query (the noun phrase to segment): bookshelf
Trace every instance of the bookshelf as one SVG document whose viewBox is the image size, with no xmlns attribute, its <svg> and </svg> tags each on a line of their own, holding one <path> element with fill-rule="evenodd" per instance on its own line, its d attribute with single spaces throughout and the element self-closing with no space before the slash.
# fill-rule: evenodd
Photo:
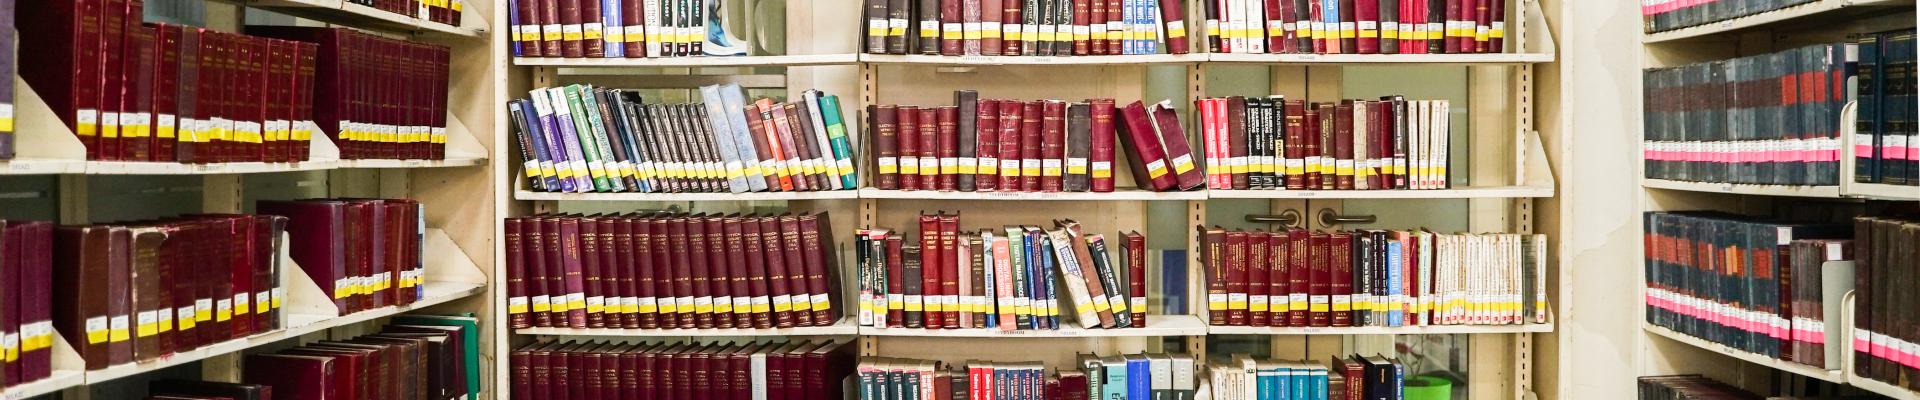
<svg viewBox="0 0 1920 400">
<path fill-rule="evenodd" d="M 1798 5 L 1702 25 L 1640 35 L 1640 44 L 1632 46 L 1644 68 L 1666 67 L 1773 52 L 1816 43 L 1853 42 L 1855 34 L 1913 27 L 1915 7 L 1911 0 L 1817 0 Z M 1751 353 L 1647 323 L 1640 303 L 1626 316 L 1640 327 L 1633 351 L 1639 365 L 1635 375 L 1701 374 L 1760 394 L 1803 378 L 1846 385 L 1855 389 L 1900 399 L 1920 397 L 1913 391 L 1859 376 L 1853 369 L 1853 293 L 1847 293 L 1839 316 L 1827 311 L 1826 332 L 1842 331 L 1838 344 L 1830 338 L 1825 346 L 1841 346 L 1841 364 L 1825 369 Z M 1621 228 L 1644 232 L 1638 217 L 1642 211 L 1710 210 L 1743 213 L 1762 213 L 1807 202 L 1842 203 L 1869 210 L 1920 200 L 1920 187 L 1854 182 L 1855 158 L 1854 128 L 1858 104 L 1849 101 L 1839 110 L 1837 186 L 1764 185 L 1688 182 L 1645 178 L 1641 156 L 1631 158 L 1639 192 L 1631 215 L 1617 215 L 1621 218 L 1635 218 Z M 1617 248 L 1630 256 L 1608 259 L 1637 266 L 1643 263 L 1644 245 L 1638 238 Z M 1627 135 L 1637 155 L 1643 144 L 1637 133 Z M 1645 277 L 1634 271 L 1636 283 L 1644 288 Z M 1640 96 L 1643 88 L 1625 96 Z"/>
<path fill-rule="evenodd" d="M 159 377 L 238 381 L 244 354 L 268 352 L 318 340 L 344 339 L 375 331 L 391 317 L 409 313 L 471 313 L 480 320 L 477 340 L 492 343 L 491 306 L 495 200 L 483 193 L 493 193 L 489 162 L 493 157 L 494 108 L 490 94 L 496 89 L 492 37 L 490 4 L 467 5 L 461 26 L 449 26 L 333 0 L 185 0 L 203 4 L 205 28 L 235 33 L 248 23 L 311 24 L 319 22 L 451 47 L 447 158 L 443 160 L 343 160 L 325 134 L 314 134 L 309 161 L 296 163 L 258 163 L 192 164 L 87 161 L 82 146 L 27 83 L 14 77 L 18 159 L 0 162 L 0 184 L 31 195 L 0 199 L 0 217 L 74 224 L 149 219 L 192 213 L 252 213 L 254 201 L 325 197 L 412 198 L 424 204 L 425 295 L 414 303 L 342 314 L 284 252 L 282 284 L 289 292 L 282 310 L 282 328 L 159 358 L 88 371 L 66 340 L 54 340 L 52 378 L 6 387 L 0 398 L 23 399 L 57 393 L 63 399 L 113 399 L 145 393 L 146 381 Z M 249 8 L 286 15 L 247 18 Z M 482 346 L 481 360 L 495 358 L 490 346 Z"/>
<path fill-rule="evenodd" d="M 723 57 L 711 56 L 696 57 L 628 58 L 597 59 L 581 58 L 514 57 L 514 66 L 576 67 L 631 67 L 664 68 L 726 67 L 851 65 L 860 61 L 855 53 L 837 54 L 744 56 Z"/>
<path fill-rule="evenodd" d="M 1445 334 L 1509 334 L 1548 333 L 1554 331 L 1554 324 L 1550 322 L 1507 325 L 1434 325 L 1391 327 L 1268 327 L 1242 326 L 1213 326 L 1207 328 L 1208 334 L 1225 335 L 1422 335 Z"/>
<path fill-rule="evenodd" d="M 750 328 L 714 329 L 589 329 L 536 327 L 515 330 L 516 334 L 574 338 L 643 338 L 662 337 L 666 338 L 679 337 L 739 337 L 743 338 L 756 337 L 813 336 L 853 336 L 860 333 L 854 318 L 843 318 L 832 325 L 826 326 L 758 329 Z"/>
</svg>

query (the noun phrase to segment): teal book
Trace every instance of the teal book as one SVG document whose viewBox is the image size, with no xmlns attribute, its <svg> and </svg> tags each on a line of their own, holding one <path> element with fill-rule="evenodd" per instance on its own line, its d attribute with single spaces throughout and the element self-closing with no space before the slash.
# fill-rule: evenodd
<svg viewBox="0 0 1920 400">
<path fill-rule="evenodd" d="M 1101 399 L 1128 399 L 1128 362 L 1122 357 L 1107 357 L 1102 359 L 1105 375 L 1101 395 Z"/>
<path fill-rule="evenodd" d="M 578 93 L 584 108 L 583 112 L 586 116 L 595 147 L 587 150 L 597 153 L 596 157 L 601 163 L 608 179 L 608 184 L 610 191 L 623 192 L 627 190 L 623 182 L 620 164 L 614 156 L 610 147 L 611 136 L 618 134 L 611 131 L 612 128 L 605 123 L 607 120 L 601 112 L 600 101 L 593 93 L 593 86 L 586 86 L 575 85 L 568 87 L 569 91 Z"/>
<path fill-rule="evenodd" d="M 481 369 L 479 363 L 480 332 L 478 320 L 470 312 L 459 315 L 418 315 L 410 314 L 396 316 L 390 321 L 397 324 L 414 325 L 448 326 L 460 328 L 463 339 L 463 358 L 466 362 L 465 369 L 468 393 L 476 394 L 481 393 Z"/>
<path fill-rule="evenodd" d="M 604 163 L 598 151 L 598 143 L 595 139 L 592 123 L 588 121 L 588 117 L 581 97 L 577 89 L 580 85 L 572 85 L 556 89 L 562 92 L 566 109 L 571 114 L 576 135 L 596 191 L 609 191 L 611 187 L 605 168 Z"/>
<path fill-rule="evenodd" d="M 857 174 L 853 163 L 854 155 L 852 150 L 854 146 L 847 132 L 847 128 L 842 116 L 842 111 L 836 95 L 828 95 L 821 98 L 821 110 L 824 122 L 836 161 L 837 174 L 840 178 L 843 187 L 850 188 L 857 188 Z"/>
</svg>

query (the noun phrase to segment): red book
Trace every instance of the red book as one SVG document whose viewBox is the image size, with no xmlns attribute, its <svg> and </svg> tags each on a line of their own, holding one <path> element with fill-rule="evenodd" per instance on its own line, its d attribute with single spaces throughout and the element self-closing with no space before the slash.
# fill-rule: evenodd
<svg viewBox="0 0 1920 400">
<path fill-rule="evenodd" d="M 744 244 L 742 218 L 736 215 L 730 215 L 720 219 L 721 237 L 720 247 L 723 260 L 721 264 L 727 268 L 727 285 L 731 298 L 724 300 L 730 303 L 734 326 L 738 328 L 746 328 L 755 327 L 755 316 L 752 312 L 751 300 L 754 296 L 755 289 L 764 289 L 749 282 L 756 276 L 747 263 L 748 252 L 741 251 Z M 722 300 L 716 298 L 716 304 Z"/>
<path fill-rule="evenodd" d="M 1311 234 L 1303 229 L 1292 229 L 1287 232 L 1288 238 L 1287 278 L 1289 302 L 1288 321 L 1287 326 L 1300 327 L 1309 326 L 1308 309 L 1311 277 L 1312 275 Z"/>
<path fill-rule="evenodd" d="M 1247 303 L 1249 286 L 1248 253 L 1248 233 L 1240 231 L 1227 231 L 1225 235 L 1226 264 L 1228 301 L 1227 324 L 1239 326 L 1248 325 Z"/>
<path fill-rule="evenodd" d="M 887 315 L 888 327 L 902 327 L 904 320 L 904 305 L 901 295 L 905 293 L 902 280 L 897 279 L 888 279 L 886 289 L 888 302 L 886 311 Z M 884 244 L 885 262 L 888 276 L 900 277 L 905 275 L 901 258 L 904 232 L 897 232 L 901 234 L 888 236 Z"/>
<path fill-rule="evenodd" d="M 940 227 L 938 215 L 923 214 L 919 216 L 920 262 L 922 270 L 922 299 L 924 314 L 923 326 L 929 329 L 937 329 L 945 326 L 943 309 L 942 275 L 945 270 L 940 261 L 943 252 L 940 242 Z"/>
<path fill-rule="evenodd" d="M 960 318 L 959 314 L 960 308 L 959 299 L 960 295 L 958 282 L 960 274 L 959 248 L 963 243 L 958 242 L 959 214 L 943 214 L 938 215 L 940 252 L 938 256 L 941 280 L 940 293 L 943 297 L 942 303 L 944 307 L 942 321 L 947 328 L 968 328 L 959 324 Z"/>
<path fill-rule="evenodd" d="M 958 108 L 953 106 L 942 106 L 933 110 L 936 114 L 936 120 L 939 173 L 935 182 L 937 189 L 944 191 L 952 191 L 957 189 L 958 175 L 958 150 L 959 143 L 958 120 Z"/>
<path fill-rule="evenodd" d="M 1354 171 L 1358 166 L 1354 165 L 1354 125 L 1353 114 L 1354 104 L 1352 100 L 1342 100 L 1338 105 L 1334 106 L 1333 146 L 1332 150 L 1337 168 L 1334 184 L 1334 189 L 1341 190 L 1354 190 Z"/>
<path fill-rule="evenodd" d="M 898 106 L 896 114 L 896 119 L 898 126 L 898 136 L 899 186 L 900 190 L 916 190 L 921 188 L 919 179 L 921 150 L 920 144 L 919 115 L 918 107 L 913 106 Z"/>
<path fill-rule="evenodd" d="M 1197 226 L 1197 234 L 1201 243 L 1201 259 L 1205 265 L 1207 284 L 1208 324 L 1221 326 L 1229 325 L 1228 312 L 1228 269 L 1226 253 L 1226 232 L 1218 227 L 1210 228 Z"/>
<path fill-rule="evenodd" d="M 941 24 L 940 43 L 941 55 L 956 56 L 963 53 L 963 35 L 962 27 L 963 21 L 961 0 L 939 0 L 939 17 Z"/>
<path fill-rule="evenodd" d="M 1293 18 L 1293 0 L 1260 0 L 1264 2 L 1263 6 L 1267 21 L 1261 24 L 1265 29 L 1267 42 L 1266 49 L 1268 53 L 1295 53 L 1294 42 L 1296 37 L 1292 29 L 1283 29 L 1283 24 L 1291 24 L 1298 18 Z"/>
<path fill-rule="evenodd" d="M 1090 187 L 1093 192 L 1110 192 L 1114 191 L 1113 176 L 1114 146 L 1114 126 L 1115 108 L 1113 99 L 1094 99 L 1089 102 L 1090 125 Z"/>
<path fill-rule="evenodd" d="M 1063 168 L 1062 161 L 1065 156 L 1065 122 L 1066 104 L 1060 101 L 1048 100 L 1043 103 L 1042 127 L 1040 148 L 1041 170 L 1041 177 L 1038 190 L 1045 192 L 1057 192 L 1062 189 L 1063 179 Z"/>
<path fill-rule="evenodd" d="M 1158 0 L 1160 12 L 1160 21 L 1163 25 L 1168 54 L 1189 54 L 1189 41 L 1187 37 L 1187 27 L 1184 18 L 1185 3 L 1180 0 Z"/>
<path fill-rule="evenodd" d="M 1310 265 L 1311 271 L 1308 283 L 1309 309 L 1307 326 L 1322 327 L 1330 326 L 1330 317 L 1333 259 L 1343 256 L 1331 252 L 1331 240 L 1328 234 L 1316 232 L 1311 235 Z"/>
<path fill-rule="evenodd" d="M 1091 55 L 1090 24 L 1093 20 L 1091 15 L 1093 2 L 1085 0 L 1078 1 L 1071 1 L 1072 13 L 1072 20 L 1071 24 L 1075 30 L 1072 42 L 1072 55 Z"/>
<path fill-rule="evenodd" d="M 1191 190 L 1206 186 L 1204 172 L 1195 160 L 1185 132 L 1176 112 L 1172 109 L 1170 101 L 1162 101 L 1154 106 L 1152 118 L 1158 129 L 1160 141 L 1165 144 L 1165 151 L 1169 166 L 1175 176 L 1177 190 Z"/>
<path fill-rule="evenodd" d="M 1148 315 L 1146 273 L 1147 266 L 1145 240 L 1143 236 L 1137 232 L 1129 232 L 1124 235 L 1128 278 L 1128 291 L 1130 299 L 1129 309 L 1132 315 L 1132 327 L 1146 327 Z"/>
<path fill-rule="evenodd" d="M 940 145 L 941 139 L 947 136 L 939 129 L 939 109 L 931 107 L 918 109 L 917 119 L 918 125 L 917 130 L 919 162 L 919 177 L 918 188 L 925 190 L 939 190 L 939 179 L 942 174 L 940 162 L 943 149 Z"/>
<path fill-rule="evenodd" d="M 1500 53 L 1504 52 L 1504 35 L 1507 10 L 1506 4 L 1506 0 L 1484 0 L 1490 1 L 1489 30 L 1488 40 L 1485 48 L 1481 52 L 1496 53 Z"/>
<path fill-rule="evenodd" d="M 18 55 L 33 55 L 32 62 L 18 62 L 18 75 L 30 85 L 60 119 L 73 130 L 86 149 L 86 159 L 101 159 L 101 145 L 99 141 L 100 105 L 102 91 L 100 59 L 105 50 L 97 44 L 102 42 L 100 18 L 102 3 L 97 0 L 18 1 L 15 20 L 18 25 Z"/>
<path fill-rule="evenodd" d="M 982 38 L 981 43 L 981 55 L 1000 55 L 1003 48 L 1003 24 L 1004 2 L 1016 0 L 979 0 L 979 6 Z"/>
<path fill-rule="evenodd" d="M 996 0 L 1002 3 L 1000 21 L 1002 21 L 1001 25 L 1006 34 L 1001 35 L 1001 40 L 1004 45 L 1000 54 L 1013 55 L 1018 55 L 1022 53 L 1022 40 L 1015 40 L 1013 33 L 1017 31 L 1022 20 L 1023 0 Z M 986 3 L 982 2 L 985 8 Z"/>
<path fill-rule="evenodd" d="M 1039 191 L 1042 172 L 1042 160 L 1043 110 L 1042 101 L 1031 101 L 1023 104 L 1019 128 L 1020 177 L 1021 175 L 1019 190 L 1028 192 Z"/>
<path fill-rule="evenodd" d="M 1357 36 L 1355 52 L 1361 54 L 1376 54 L 1380 52 L 1380 36 L 1379 26 L 1380 14 L 1379 3 L 1375 0 L 1357 0 L 1346 4 L 1353 4 L 1355 20 L 1357 27 Z"/>
<path fill-rule="evenodd" d="M 739 227 L 739 238 L 744 245 L 740 253 L 744 253 L 744 261 L 747 274 L 746 278 L 749 288 L 748 294 L 754 304 L 767 304 L 771 307 L 771 271 L 766 261 L 768 253 L 757 217 L 741 218 L 737 223 Z M 774 315 L 767 312 L 752 312 L 752 326 L 761 329 L 774 327 Z M 649 294 L 641 294 L 643 302 Z M 734 232 L 729 228 L 729 235 Z"/>
<path fill-rule="evenodd" d="M 808 289 L 806 257 L 802 250 L 802 241 L 800 228 L 797 217 L 789 214 L 778 217 L 780 229 L 780 241 L 783 249 L 785 265 L 784 269 L 790 292 L 789 293 L 794 326 L 813 326 L 814 322 Z"/>
<path fill-rule="evenodd" d="M 1000 116 L 999 122 L 1000 130 L 998 137 L 1000 143 L 996 152 L 999 158 L 998 177 L 998 188 L 1002 191 L 1021 191 L 1022 162 L 1021 158 L 1022 126 L 1022 117 L 1025 103 L 1013 100 L 1001 100 L 998 105 Z"/>
<path fill-rule="evenodd" d="M 1445 30 L 1442 49 L 1449 54 L 1466 52 L 1464 45 L 1470 45 L 1470 37 L 1460 35 L 1464 25 L 1468 25 L 1467 10 L 1464 3 L 1468 0 L 1446 0 L 1444 13 L 1445 19 Z"/>
<path fill-rule="evenodd" d="M 783 243 L 782 227 L 777 217 L 761 217 L 758 222 L 762 242 L 766 245 L 764 249 L 767 259 L 767 273 L 772 306 L 774 326 L 783 328 L 797 326 L 798 318 L 793 311 L 792 299 L 794 294 L 801 293 L 793 287 L 788 261 Z"/>
<path fill-rule="evenodd" d="M 1175 178 L 1168 172 L 1166 153 L 1161 146 L 1153 122 L 1149 119 L 1146 108 L 1137 101 L 1123 108 L 1121 113 L 1123 130 L 1118 136 L 1128 160 L 1136 186 L 1143 190 L 1162 191 L 1173 190 L 1175 186 Z"/>
<path fill-rule="evenodd" d="M 569 218 L 579 221 L 580 231 L 580 247 L 576 250 L 581 253 L 585 286 L 584 294 L 587 307 L 586 328 L 605 328 L 604 313 L 604 293 L 601 283 L 605 276 L 602 271 L 599 222 L 592 218 Z"/>
<path fill-rule="evenodd" d="M 1287 326 L 1288 321 L 1289 279 L 1289 260 L 1290 232 L 1282 231 L 1277 231 L 1267 236 L 1268 280 L 1270 326 Z"/>
<path fill-rule="evenodd" d="M 1356 292 L 1353 257 L 1339 256 L 1353 254 L 1354 235 L 1346 232 L 1335 232 L 1330 235 L 1329 253 L 1324 253 L 1330 265 L 1331 280 L 1328 285 L 1328 289 L 1331 294 L 1330 301 L 1330 325 L 1338 327 L 1355 326 L 1354 314 L 1367 312 L 1371 310 L 1357 310 L 1353 297 Z M 1323 254 L 1316 252 L 1316 256 Z M 1386 300 L 1378 299 L 1374 301 Z"/>
<path fill-rule="evenodd" d="M 811 298 L 814 326 L 826 326 L 835 324 L 839 315 L 833 305 L 838 303 L 839 291 L 835 272 L 838 268 L 837 257 L 834 256 L 831 231 L 825 211 L 820 213 L 803 214 L 797 217 L 802 248 L 806 258 L 806 280 Z"/>
<path fill-rule="evenodd" d="M 1108 54 L 1118 55 L 1123 53 L 1122 40 L 1123 36 L 1119 34 L 1122 30 L 1123 23 L 1129 22 L 1124 20 L 1123 7 L 1123 0 L 1104 0 L 1107 4 L 1107 25 L 1109 32 L 1107 43 Z M 1089 0 L 1092 1 L 1103 1 L 1101 0 Z"/>
<path fill-rule="evenodd" d="M 975 156 L 977 157 L 975 183 L 975 191 L 994 191 L 997 187 L 998 150 L 999 146 L 998 135 L 1000 131 L 999 110 L 1000 100 L 985 99 L 978 102 L 976 107 L 977 111 L 976 128 L 977 132 Z"/>
<path fill-rule="evenodd" d="M 884 190 L 894 190 L 900 188 L 899 138 L 898 139 L 899 126 L 897 120 L 897 108 L 892 105 L 869 106 L 868 114 L 871 119 L 869 125 L 873 131 L 873 151 L 876 158 L 874 163 L 878 171 L 874 179 L 876 188 Z"/>
<path fill-rule="evenodd" d="M 1248 267 L 1247 293 L 1248 297 L 1248 325 L 1255 326 L 1269 326 L 1269 307 L 1270 269 L 1268 251 L 1269 232 L 1255 231 L 1247 234 L 1247 242 L 1246 263 Z"/>
</svg>

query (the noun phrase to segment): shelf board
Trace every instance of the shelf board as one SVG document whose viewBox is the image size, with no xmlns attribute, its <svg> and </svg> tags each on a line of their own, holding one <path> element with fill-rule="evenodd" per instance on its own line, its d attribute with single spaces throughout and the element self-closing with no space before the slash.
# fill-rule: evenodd
<svg viewBox="0 0 1920 400">
<path fill-rule="evenodd" d="M 538 192 L 518 189 L 514 194 L 516 200 L 590 201 L 785 201 L 808 200 L 851 199 L 857 198 L 858 192 L 850 190 L 791 192 L 702 193 L 578 193 Z"/>
<path fill-rule="evenodd" d="M 1872 13 L 1884 8 L 1904 6 L 1910 7 L 1914 4 L 1914 0 L 1821 0 L 1799 5 L 1716 22 L 1654 33 L 1646 33 L 1643 39 L 1644 43 L 1659 43 L 1742 31 L 1776 24 L 1804 22 L 1813 22 L 1818 19 L 1843 20 Z"/>
<path fill-rule="evenodd" d="M 1848 182 L 1844 184 L 1843 194 L 1846 196 L 1873 199 L 1906 201 L 1920 201 L 1920 186 L 1893 185 L 1889 184 Z M 1842 179 L 1852 179 L 1847 176 Z"/>
<path fill-rule="evenodd" d="M 220 0 L 225 2 L 264 9 L 322 22 L 376 30 L 398 32 L 429 32 L 468 37 L 483 37 L 486 30 L 482 27 L 456 27 L 340 0 Z M 464 15 L 463 22 L 477 17 L 473 15 Z"/>
<path fill-rule="evenodd" d="M 326 161 L 287 163 L 246 162 L 228 163 L 191 164 L 168 162 L 89 161 L 85 163 L 85 174 L 92 175 L 195 175 L 264 173 L 327 170 L 336 168 L 336 164 Z"/>
<path fill-rule="evenodd" d="M 1266 327 L 1244 326 L 1208 326 L 1208 333 L 1213 334 L 1257 335 L 1390 335 L 1451 334 L 1493 334 L 1538 333 L 1552 332 L 1555 328 L 1553 323 L 1537 324 L 1495 325 L 1438 325 L 1387 327 L 1372 326 L 1364 327 Z"/>
<path fill-rule="evenodd" d="M 1712 193 L 1792 197 L 1829 198 L 1840 198 L 1839 186 L 1760 185 L 1756 184 L 1740 184 L 1679 181 L 1656 179 L 1642 179 L 1642 186 L 1647 188 Z"/>
<path fill-rule="evenodd" d="M 49 377 L 32 382 L 7 387 L 0 397 L 8 400 L 25 399 L 43 395 L 82 385 L 84 381 L 85 375 L 79 371 L 71 370 L 53 370 Z"/>
<path fill-rule="evenodd" d="M 455 157 L 449 156 L 449 158 L 440 160 L 426 160 L 420 159 L 398 160 L 379 159 L 359 160 L 343 160 L 337 161 L 337 168 L 345 169 L 408 168 L 437 168 L 475 166 L 486 165 L 486 160 L 482 157 Z"/>
<path fill-rule="evenodd" d="M 91 385 L 136 375 L 225 354 L 232 353 L 328 329 L 382 318 L 479 294 L 485 291 L 485 286 L 479 284 L 429 281 L 426 287 L 426 294 L 419 300 L 406 306 L 391 306 L 372 309 L 332 318 L 318 318 L 296 314 L 286 314 L 286 328 L 254 335 L 244 338 L 234 339 L 188 351 L 175 353 L 152 361 L 131 363 L 85 372 L 84 383 Z"/>
<path fill-rule="evenodd" d="M 627 337 L 753 337 L 780 336 L 852 336 L 858 334 L 858 328 L 854 318 L 844 318 L 833 325 L 821 327 L 803 327 L 760 329 L 626 329 L 588 328 L 582 329 L 541 327 L 516 329 L 513 333 L 525 335 L 560 336 Z"/>
<path fill-rule="evenodd" d="M 1206 200 L 1209 196 L 1207 191 L 1193 191 L 1159 192 L 1131 189 L 1103 193 L 1087 192 L 973 192 L 922 190 L 909 191 L 903 190 L 885 190 L 874 188 L 863 188 L 858 191 L 860 199 L 915 199 L 938 200 L 1002 200 L 1025 201 L 1061 200 L 1074 201 L 1139 201 L 1162 200 Z"/>
<path fill-rule="evenodd" d="M 1043 66 L 1058 65 L 1130 65 L 1153 64 L 1192 64 L 1208 61 L 1208 54 L 1186 54 L 1117 55 L 1056 57 L 1048 56 L 997 56 L 975 55 L 959 56 L 923 55 L 859 54 L 859 61 L 872 64 L 902 64 L 925 65 L 970 66 L 1021 65 Z"/>
<path fill-rule="evenodd" d="M 1554 196 L 1555 189 L 1551 186 L 1495 186 L 1491 187 L 1470 187 L 1436 190 L 1209 190 L 1206 195 L 1210 198 L 1265 199 L 1297 199 L 1301 198 L 1352 199 L 1441 199 L 1464 198 L 1541 198 Z"/>
<path fill-rule="evenodd" d="M 1073 318 L 1069 316 L 1063 316 L 1063 328 L 1058 330 L 1017 330 L 1008 332 L 995 329 L 936 329 L 859 327 L 859 335 L 864 336 L 933 337 L 953 337 L 966 338 L 971 337 L 1056 338 L 1097 337 L 1150 337 L 1173 336 L 1199 336 L 1207 334 L 1207 327 L 1197 316 L 1187 315 L 1151 315 L 1149 325 L 1143 328 L 1085 329 L 1065 320 Z"/>
<path fill-rule="evenodd" d="M 1896 385 L 1873 379 L 1857 376 L 1849 373 L 1847 377 L 1847 384 L 1860 389 L 1877 394 L 1889 397 L 1895 400 L 1920 400 L 1920 394 L 1901 387 Z"/>
<path fill-rule="evenodd" d="M 1691 336 L 1662 327 L 1651 325 L 1643 325 L 1644 330 L 1652 334 L 1665 337 L 1672 340 L 1698 348 L 1756 364 L 1795 374 L 1829 382 L 1846 384 L 1846 380 L 1841 370 L 1830 370 L 1773 358 L 1766 356 L 1734 349 L 1727 346 Z"/>
<path fill-rule="evenodd" d="M 86 169 L 86 162 L 70 160 L 28 159 L 14 159 L 7 161 L 0 161 L 0 175 L 36 175 L 84 173 Z"/>
<path fill-rule="evenodd" d="M 1215 53 L 1207 55 L 1210 62 L 1231 63 L 1294 64 L 1472 64 L 1480 65 L 1497 64 L 1528 64 L 1554 62 L 1556 54 L 1548 53 L 1479 53 L 1457 54 L 1265 54 Z"/>
<path fill-rule="evenodd" d="M 855 53 L 841 54 L 750 56 L 709 56 L 687 57 L 631 58 L 567 58 L 545 57 L 517 57 L 513 59 L 514 65 L 525 66 L 581 67 L 735 67 L 793 66 L 853 65 L 859 61 Z"/>
</svg>

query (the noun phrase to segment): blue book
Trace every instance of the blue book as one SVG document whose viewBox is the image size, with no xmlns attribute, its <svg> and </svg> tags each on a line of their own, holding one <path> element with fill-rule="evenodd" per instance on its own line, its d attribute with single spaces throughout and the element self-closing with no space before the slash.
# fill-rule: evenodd
<svg viewBox="0 0 1920 400">
<path fill-rule="evenodd" d="M 1151 399 L 1151 375 L 1149 362 L 1144 355 L 1125 355 L 1126 374 L 1128 378 L 1126 382 L 1126 399 L 1130 400 L 1137 399 Z"/>
<path fill-rule="evenodd" d="M 1055 285 L 1056 269 L 1054 257 L 1046 256 L 1046 250 L 1052 246 L 1044 241 L 1051 241 L 1043 236 L 1043 242 L 1039 245 L 1042 250 L 1040 257 L 1042 261 L 1041 276 L 1041 286 L 1043 290 L 1043 297 L 1047 303 L 1048 315 L 1046 319 L 1049 329 L 1060 330 L 1060 321 L 1059 296 Z"/>
<path fill-rule="evenodd" d="M 1007 398 L 1006 394 L 1010 393 L 1009 390 L 1010 385 L 1009 372 L 1006 368 L 997 366 L 992 369 L 993 381 L 995 393 L 1001 394 L 1001 398 Z"/>
<path fill-rule="evenodd" d="M 1277 364 L 1269 364 L 1258 368 L 1256 390 L 1258 400 L 1278 400 L 1285 397 L 1288 369 Z"/>
<path fill-rule="evenodd" d="M 1387 317 L 1388 326 L 1398 327 L 1403 325 L 1404 319 L 1405 292 L 1402 288 L 1404 278 L 1403 248 L 1402 243 L 1390 240 L 1387 244 L 1388 262 L 1387 274 L 1388 288 L 1387 293 L 1389 297 Z"/>
<path fill-rule="evenodd" d="M 1187 279 L 1187 251 L 1183 249 L 1165 250 L 1160 251 L 1161 266 L 1162 302 L 1154 305 L 1159 307 L 1162 313 L 1170 315 L 1181 315 L 1187 313 L 1188 296 Z"/>
<path fill-rule="evenodd" d="M 1128 385 L 1127 361 L 1120 357 L 1106 357 L 1102 359 L 1105 376 L 1101 399 L 1127 399 Z"/>
<path fill-rule="evenodd" d="M 1034 314 L 1032 320 L 1032 329 L 1047 329 L 1047 319 L 1045 315 L 1045 297 L 1043 291 L 1044 285 L 1039 281 L 1044 275 L 1040 264 L 1046 257 L 1041 253 L 1039 238 L 1031 231 L 1025 231 L 1023 236 L 1025 240 L 1024 244 L 1025 248 L 1027 281 L 1029 301 L 1033 304 Z"/>
<path fill-rule="evenodd" d="M 603 3 L 601 7 L 602 13 L 601 36 L 603 44 L 603 57 L 608 58 L 624 58 L 624 24 L 622 16 L 622 9 L 621 0 L 599 0 Z"/>
<path fill-rule="evenodd" d="M 523 33 L 522 26 L 522 18 L 519 14 L 516 6 L 508 5 L 510 32 L 510 47 L 512 56 L 517 57 L 523 56 L 522 42 L 521 39 Z"/>
<path fill-rule="evenodd" d="M 1289 373 L 1288 378 L 1291 390 L 1288 399 L 1297 400 L 1318 399 L 1312 396 L 1312 391 L 1310 375 L 1310 367 L 1300 365 L 1296 365 Z"/>
<path fill-rule="evenodd" d="M 1325 29 L 1319 32 L 1332 32 L 1334 39 L 1330 43 L 1336 44 L 1340 42 L 1339 38 L 1341 33 L 1340 0 L 1319 0 L 1321 3 L 1322 21 Z M 1346 49 L 1349 53 L 1353 51 L 1352 49 Z"/>
<path fill-rule="evenodd" d="M 1316 399 L 1328 399 L 1330 395 L 1328 386 L 1329 376 L 1329 371 L 1326 367 L 1318 366 L 1312 366 L 1306 376 L 1308 377 L 1306 385 L 1310 391 L 1305 398 Z"/>
</svg>

